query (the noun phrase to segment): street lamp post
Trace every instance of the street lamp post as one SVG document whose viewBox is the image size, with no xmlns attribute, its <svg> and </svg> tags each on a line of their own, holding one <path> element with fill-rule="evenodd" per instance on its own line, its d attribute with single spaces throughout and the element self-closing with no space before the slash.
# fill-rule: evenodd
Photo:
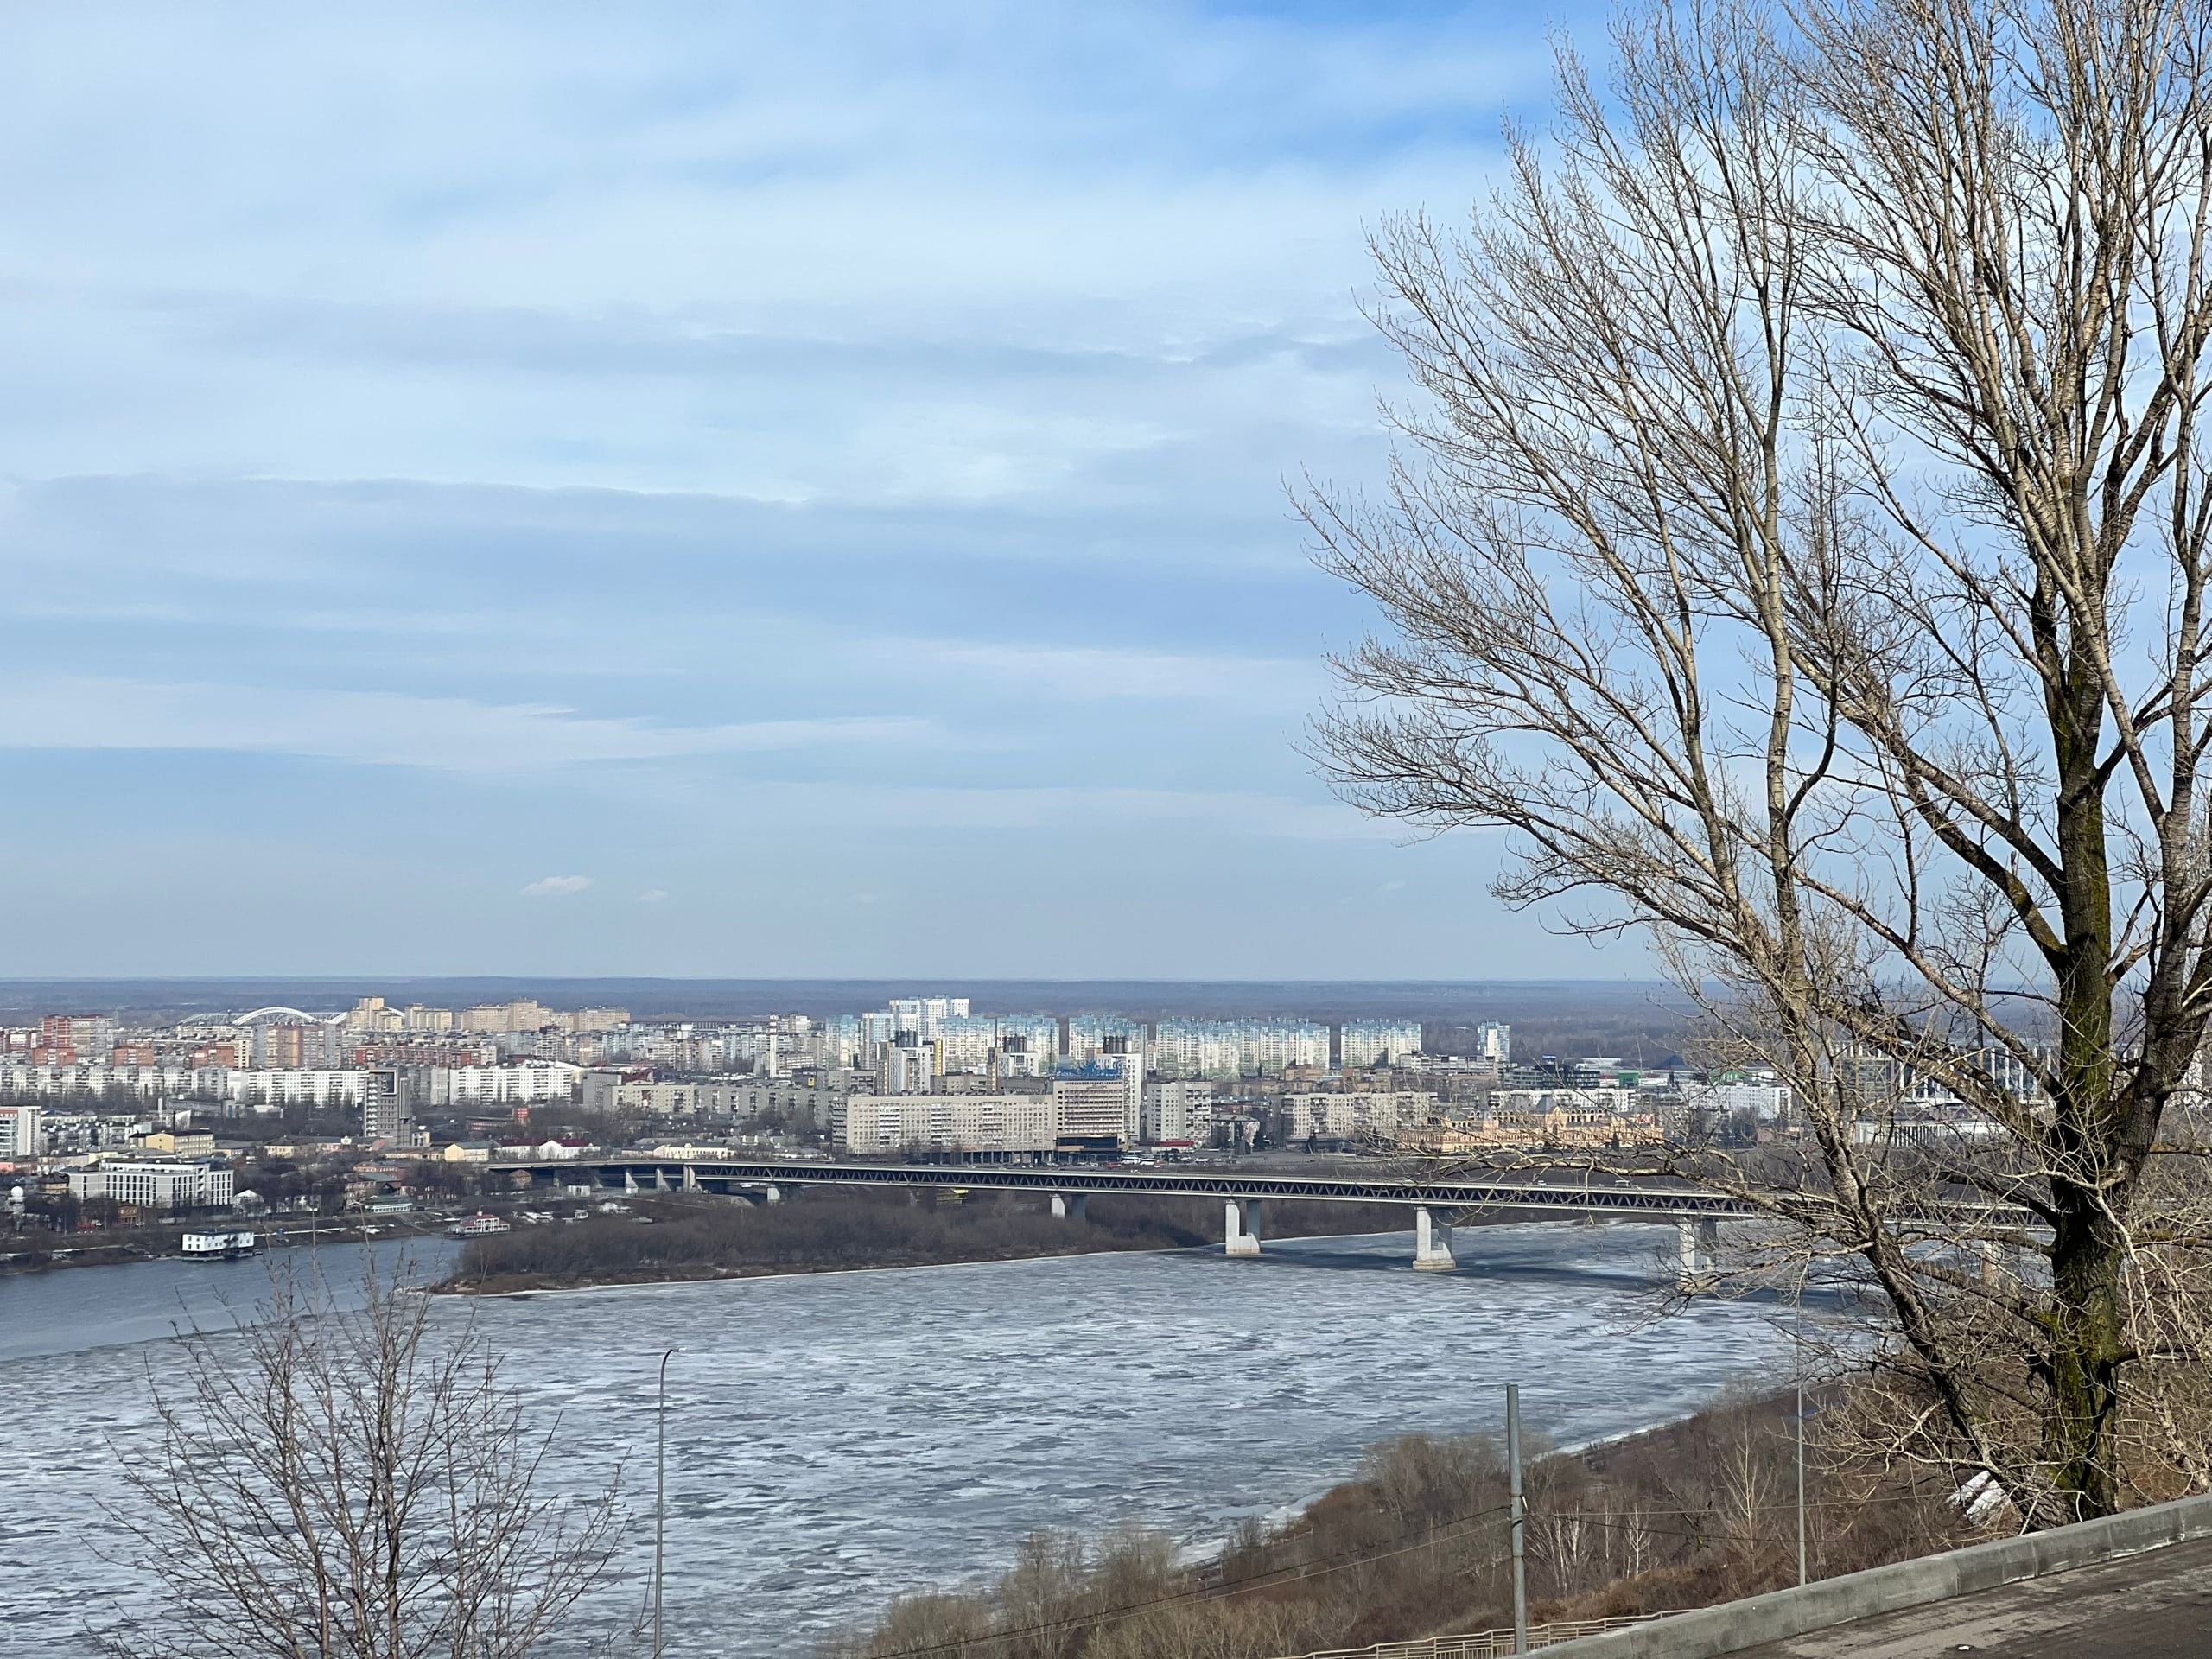
<svg viewBox="0 0 2212 1659">
<path fill-rule="evenodd" d="M 657 1467 L 653 1578 L 653 1631 L 652 1651 L 655 1659 L 662 1659 L 664 1641 L 665 1488 L 665 1435 L 666 1376 L 669 1361 L 678 1350 L 672 1348 L 663 1353 L 659 1364 L 657 1404 Z"/>
</svg>

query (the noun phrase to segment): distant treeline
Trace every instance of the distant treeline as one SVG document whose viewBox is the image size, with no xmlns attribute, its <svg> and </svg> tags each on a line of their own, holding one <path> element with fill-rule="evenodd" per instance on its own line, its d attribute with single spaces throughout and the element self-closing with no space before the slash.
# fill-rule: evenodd
<svg viewBox="0 0 2212 1659">
<path fill-rule="evenodd" d="M 955 1205 L 934 1192 L 810 1192 L 772 1205 L 690 1194 L 640 1196 L 624 1211 L 518 1227 L 510 1232 L 470 1241 L 446 1289 L 483 1292 L 882 1267 L 901 1267 L 1220 1244 L 1224 1211 L 1217 1200 L 1092 1195 L 1084 1220 L 1052 1217 L 1044 1194 L 979 1194 Z M 1405 1230 L 1408 1214 L 1402 1206 L 1270 1201 L 1265 1207 L 1264 1233 L 1275 1236 Z M 575 1206 L 563 1205 L 555 1213 L 571 1217 Z"/>
<path fill-rule="evenodd" d="M 1411 1435 L 1372 1448 L 1357 1479 L 1335 1488 L 1279 1531 L 1246 1525 L 1217 1560 L 1192 1567 L 1166 1535 L 1126 1527 L 1095 1541 L 1065 1534 L 1033 1535 L 1002 1574 L 959 1589 L 931 1589 L 896 1600 L 872 1629 L 823 1647 L 821 1659 L 878 1659 L 924 1654 L 963 1659 L 1251 1659 L 1509 1626 L 1512 1621 L 1506 1470 L 1492 1438 Z M 1532 1623 L 1681 1610 L 1796 1583 L 1795 1448 L 1786 1402 L 1735 1396 L 1696 1417 L 1589 1453 L 1537 1458 L 1529 1471 L 1529 1575 Z M 1812 1573 L 1822 1578 L 1955 1546 L 1973 1535 L 1948 1503 L 1944 1484 L 1827 1471 L 1816 1449 L 1808 1529 Z"/>
</svg>

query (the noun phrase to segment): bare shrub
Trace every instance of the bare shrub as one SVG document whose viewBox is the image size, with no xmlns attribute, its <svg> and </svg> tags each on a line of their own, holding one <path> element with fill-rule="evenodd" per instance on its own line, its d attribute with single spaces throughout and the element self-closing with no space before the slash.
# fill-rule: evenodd
<svg viewBox="0 0 2212 1659">
<path fill-rule="evenodd" d="M 108 1510 L 118 1554 L 160 1589 L 159 1611 L 99 1634 L 101 1647 L 120 1659 L 521 1659 L 540 1649 L 582 1599 L 609 1575 L 621 1513 L 613 1489 L 577 1500 L 550 1489 L 543 1466 L 554 1432 L 533 1430 L 474 1328 L 432 1332 L 429 1298 L 370 1268 L 359 1308 L 341 1309 L 321 1287 L 276 1270 L 261 1317 L 240 1332 L 188 1331 L 160 1358 L 181 1372 L 177 1386 L 154 1383 L 160 1435 L 151 1452 L 121 1451 L 130 1499 Z"/>
</svg>

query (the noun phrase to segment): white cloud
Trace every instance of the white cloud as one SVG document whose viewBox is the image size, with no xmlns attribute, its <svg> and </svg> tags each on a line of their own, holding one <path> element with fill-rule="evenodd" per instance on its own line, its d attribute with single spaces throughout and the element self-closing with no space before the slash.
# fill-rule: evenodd
<svg viewBox="0 0 2212 1659">
<path fill-rule="evenodd" d="M 85 750 L 200 750 L 290 754 L 356 764 L 405 766 L 468 772 L 530 771 L 600 762 L 649 760 L 719 753 L 803 749 L 825 745 L 916 744 L 939 737 L 931 721 L 907 717 L 818 718 L 690 727 L 658 724 L 634 718 L 594 717 L 552 704 L 504 704 L 386 692 L 261 688 L 201 683 L 163 683 L 105 677 L 55 676 L 0 683 L 10 718 L 0 734 L 0 748 Z"/>
<path fill-rule="evenodd" d="M 1166 652 L 1112 647 L 1033 645 L 940 639 L 882 641 L 878 660 L 887 664 L 906 661 L 1002 678 L 1027 690 L 1059 697 L 1082 699 L 1096 697 L 1229 700 L 1247 705 L 1295 709 L 1311 706 L 1325 685 L 1326 673 L 1319 661 Z"/>
<path fill-rule="evenodd" d="M 1376 820 L 1338 802 L 1299 800 L 1256 791 L 1071 785 L 949 787 L 826 782 L 753 785 L 742 789 L 746 807 L 793 822 L 868 825 L 877 830 L 963 829 L 1025 830 L 1178 826 L 1218 834 L 1300 840 L 1397 840 L 1405 837 L 1403 827 Z"/>
<path fill-rule="evenodd" d="M 665 901 L 670 895 L 665 890 L 658 888 L 650 888 L 639 894 L 638 902 L 648 904 L 657 904 Z"/>
<path fill-rule="evenodd" d="M 555 875 L 544 877 L 527 884 L 520 889 L 522 896 L 535 898 L 569 896 L 587 890 L 593 885 L 591 878 L 580 875 Z"/>
</svg>

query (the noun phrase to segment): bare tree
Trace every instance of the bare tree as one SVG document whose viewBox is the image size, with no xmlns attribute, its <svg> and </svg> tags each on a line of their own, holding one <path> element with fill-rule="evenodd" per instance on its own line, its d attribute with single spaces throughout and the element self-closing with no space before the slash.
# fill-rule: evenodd
<svg viewBox="0 0 2212 1659">
<path fill-rule="evenodd" d="M 150 1454 L 124 1454 L 129 1499 L 109 1510 L 125 1555 L 162 1588 L 159 1611 L 101 1636 L 108 1652 L 138 1659 L 519 1659 L 539 1649 L 610 1570 L 621 1513 L 613 1489 L 575 1501 L 549 1490 L 543 1468 L 554 1432 L 532 1428 L 474 1327 L 433 1332 L 429 1297 L 370 1269 L 359 1308 L 340 1311 L 322 1291 L 279 1272 L 257 1319 L 239 1332 L 182 1333 L 180 1388 L 155 1389 L 162 1438 Z"/>
<path fill-rule="evenodd" d="M 1420 827 L 1504 826 L 1516 852 L 1497 891 L 1593 933 L 1645 930 L 1731 1052 L 1789 1083 L 1808 1136 L 1802 1155 L 1764 1166 L 1684 1151 L 1676 1167 L 1735 1192 L 1773 1220 L 1748 1270 L 1800 1272 L 1814 1259 L 1857 1280 L 1888 1315 L 1870 1427 L 1895 1454 L 1990 1472 L 2030 1526 L 2051 1525 L 2211 1478 L 2201 1432 L 2207 1274 L 2193 1071 L 2212 1004 L 2205 800 L 2212 487 L 2197 442 L 2212 309 L 2212 9 L 2202 0 L 1663 0 L 1618 22 L 1609 85 L 1562 53 L 1557 132 L 1512 139 L 1509 181 L 1459 233 L 1407 218 L 1375 238 L 1386 297 L 1376 314 L 1421 396 L 1391 416 L 1402 442 L 1385 499 L 1308 493 L 1324 562 L 1378 602 L 1386 628 L 1338 664 L 1348 695 L 1320 723 L 1325 760 L 1353 799 Z M 1938 1122 L 1923 1101 L 1964 1102 L 1966 1120 Z"/>
</svg>

